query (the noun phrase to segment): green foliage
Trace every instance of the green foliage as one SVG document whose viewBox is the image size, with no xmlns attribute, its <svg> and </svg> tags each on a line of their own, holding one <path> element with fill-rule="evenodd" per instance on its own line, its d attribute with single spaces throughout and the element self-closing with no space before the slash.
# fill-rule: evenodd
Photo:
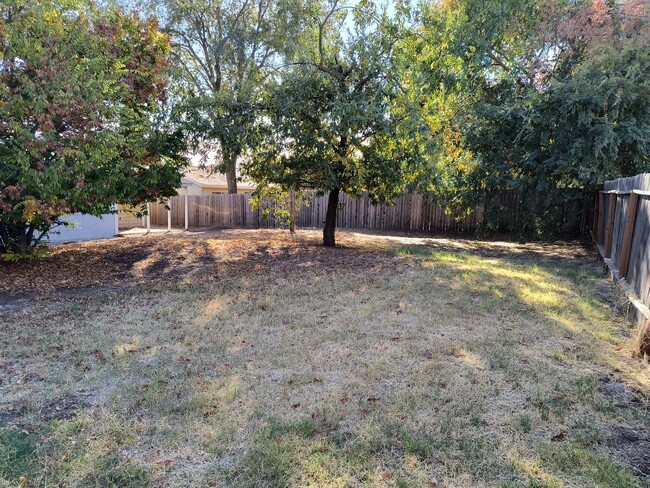
<svg viewBox="0 0 650 488">
<path fill-rule="evenodd" d="M 138 205 L 145 201 L 173 195 L 180 182 L 179 168 L 184 164 L 178 153 L 183 149 L 180 134 L 169 129 L 160 113 L 160 106 L 166 102 L 166 72 L 170 47 L 167 37 L 159 32 L 156 21 L 143 19 L 114 8 L 99 10 L 76 0 L 24 2 L 9 0 L 0 6 L 0 183 L 0 252 L 24 253 L 41 241 L 53 226 L 66 224 L 60 219 L 63 214 L 77 212 L 99 215 L 109 212 L 114 203 Z"/>
<path fill-rule="evenodd" d="M 650 87 L 648 83 L 650 43 L 647 3 L 632 1 L 619 6 L 597 1 L 508 0 L 502 1 L 449 0 L 424 9 L 422 38 L 412 48 L 420 60 L 417 82 L 426 89 L 424 115 L 440 125 L 431 124 L 435 150 L 429 151 L 434 170 L 430 180 L 437 186 L 436 193 L 454 205 L 467 208 L 481 202 L 486 204 L 486 218 L 481 232 L 488 233 L 508 227 L 523 236 L 551 235 L 574 229 L 581 215 L 566 216 L 582 203 L 593 185 L 606 179 L 632 175 L 648 170 L 650 165 Z M 517 218 L 506 226 L 500 219 L 500 202 L 489 195 L 512 193 L 517 204 Z M 446 99 L 452 102 L 442 116 L 439 108 Z"/>
<path fill-rule="evenodd" d="M 18 262 L 23 260 L 36 259 L 48 256 L 51 254 L 50 248 L 44 245 L 39 245 L 28 250 L 29 251 L 23 252 L 7 251 L 7 252 L 0 254 L 0 261 L 13 262 Z"/>
<path fill-rule="evenodd" d="M 285 191 L 276 186 L 274 187 L 263 187 L 258 189 L 254 194 L 250 201 L 251 205 L 261 211 L 263 218 L 273 218 L 282 225 L 290 228 L 291 232 L 295 232 L 297 215 L 302 205 L 310 206 L 311 201 L 311 197 L 302 192 L 293 190 Z"/>
<path fill-rule="evenodd" d="M 284 69 L 280 78 L 269 84 L 255 128 L 256 144 L 242 170 L 262 187 L 276 186 L 285 191 L 308 189 L 323 193 L 342 191 L 353 196 L 367 192 L 374 202 L 392 201 L 405 187 L 417 161 L 418 145 L 411 142 L 420 128 L 416 110 L 411 110 L 411 100 L 402 93 L 396 69 L 394 50 L 400 30 L 385 14 L 376 10 L 368 1 L 354 8 L 333 2 L 329 12 L 312 27 L 314 42 L 305 45 L 299 60 Z M 328 217 L 326 227 L 334 223 Z"/>
<path fill-rule="evenodd" d="M 80 211 L 96 215 L 108 212 L 112 203 L 136 204 L 172 195 L 179 183 L 180 153 L 185 150 L 179 127 L 189 136 L 190 149 L 216 158 L 217 168 L 227 174 L 229 191 L 236 191 L 236 167 L 243 155 L 243 171 L 265 191 L 285 195 L 302 189 L 331 194 L 326 240 L 333 244 L 338 192 L 356 195 L 367 192 L 374 202 L 390 202 L 402 191 L 427 192 L 446 208 L 466 212 L 479 203 L 486 207 L 481 234 L 512 230 L 524 238 L 562 233 L 574 229 L 582 217 L 577 211 L 596 182 L 650 170 L 650 5 L 643 0 L 615 3 L 602 0 L 442 0 L 410 8 L 409 1 L 396 2 L 390 14 L 371 1 L 313 0 L 249 1 L 167 0 L 148 4 L 164 23 L 163 34 L 155 21 L 126 13 L 115 7 L 98 7 L 78 0 L 23 2 L 11 0 L 0 6 L 0 223 L 0 252 L 12 260 L 43 239 L 64 213 Z M 504 200 L 505 194 L 518 209 L 513 217 L 503 218 Z M 173 109 L 168 102 L 167 76 L 174 72 Z"/>
<path fill-rule="evenodd" d="M 560 212 L 567 203 L 585 198 L 582 188 L 590 189 L 600 181 L 647 171 L 650 160 L 650 96 L 650 49 L 627 47 L 619 52 L 607 48 L 597 56 L 580 64 L 568 78 L 551 80 L 544 91 L 530 90 L 520 97 L 507 88 L 493 100 L 482 100 L 475 105 L 471 120 L 464 128 L 468 146 L 480 156 L 480 168 L 472 175 L 475 186 L 496 190 L 515 190 L 522 206 L 527 207 L 528 221 L 522 221 L 520 229 L 529 234 L 552 233 L 565 230 L 548 225 L 561 222 L 554 213 Z"/>
<path fill-rule="evenodd" d="M 247 0 L 227 2 L 167 0 L 151 4 L 165 22 L 164 30 L 171 35 L 177 78 L 177 97 L 181 100 L 176 111 L 176 118 L 190 136 L 191 148 L 206 157 L 215 155 L 216 160 L 205 162 L 216 164 L 219 171 L 226 173 L 230 192 L 236 193 L 236 160 L 249 145 L 250 130 L 257 115 L 256 106 L 266 79 L 273 71 L 274 65 L 291 56 L 295 45 L 300 47 L 305 19 L 316 14 L 319 4 L 312 0 L 292 0 L 251 2 Z"/>
</svg>

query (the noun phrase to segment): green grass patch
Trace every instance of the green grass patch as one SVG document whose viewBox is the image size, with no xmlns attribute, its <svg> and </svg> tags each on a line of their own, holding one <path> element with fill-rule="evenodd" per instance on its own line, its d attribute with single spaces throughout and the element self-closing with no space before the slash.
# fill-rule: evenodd
<svg viewBox="0 0 650 488">
<path fill-rule="evenodd" d="M 68 421 L 54 421 L 35 425 L 33 431 L 28 432 L 12 427 L 0 429 L 0 486 L 24 486 L 37 487 L 59 486 L 62 480 L 66 480 L 66 485 L 81 488 L 109 487 L 114 488 L 138 488 L 149 485 L 152 480 L 152 469 L 134 462 L 121 452 L 124 447 L 123 442 L 128 436 L 127 431 L 114 424 L 99 437 L 87 430 L 88 420 L 82 417 Z"/>
<path fill-rule="evenodd" d="M 592 481 L 589 485 L 605 488 L 640 487 L 641 483 L 634 475 L 630 469 L 617 463 L 610 458 L 573 443 L 544 444 L 539 450 L 540 463 L 552 472 L 584 477 Z"/>
<path fill-rule="evenodd" d="M 5 483 L 16 484 L 21 476 L 29 477 L 36 463 L 36 444 L 37 436 L 14 427 L 0 428 L 0 481 L 4 481 Z"/>
</svg>

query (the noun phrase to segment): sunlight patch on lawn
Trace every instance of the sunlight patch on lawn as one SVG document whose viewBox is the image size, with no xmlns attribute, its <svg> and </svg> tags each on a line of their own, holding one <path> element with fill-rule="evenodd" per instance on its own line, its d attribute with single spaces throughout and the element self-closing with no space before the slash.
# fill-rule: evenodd
<svg viewBox="0 0 650 488">
<path fill-rule="evenodd" d="M 141 346 L 140 342 L 140 338 L 136 337 L 127 343 L 116 344 L 113 349 L 113 353 L 117 356 L 122 356 L 133 353 L 140 350 Z"/>
<path fill-rule="evenodd" d="M 212 321 L 218 314 L 224 310 L 223 298 L 220 296 L 208 300 L 206 304 L 201 306 L 199 305 L 197 310 L 198 316 L 194 319 L 194 323 L 198 326 L 203 326 Z"/>
</svg>

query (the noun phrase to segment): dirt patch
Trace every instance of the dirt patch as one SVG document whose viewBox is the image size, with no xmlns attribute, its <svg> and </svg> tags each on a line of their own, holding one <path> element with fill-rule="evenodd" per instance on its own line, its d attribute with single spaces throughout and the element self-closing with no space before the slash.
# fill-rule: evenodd
<svg viewBox="0 0 650 488">
<path fill-rule="evenodd" d="M 31 300 L 34 294 L 22 292 L 22 293 L 0 292 L 0 313 L 14 312 L 22 310 L 31 306 Z"/>
<path fill-rule="evenodd" d="M 7 409 L 0 411 L 0 427 L 6 426 L 12 424 L 17 420 L 23 417 L 27 412 L 27 408 L 24 406 L 16 407 L 18 406 L 9 406 Z"/>
<path fill-rule="evenodd" d="M 650 435 L 646 432 L 621 427 L 612 429 L 608 445 L 613 449 L 616 459 L 630 466 L 639 477 L 646 482 L 650 482 Z"/>
<path fill-rule="evenodd" d="M 66 395 L 49 401 L 42 405 L 38 410 L 38 415 L 40 419 L 45 421 L 58 420 L 67 420 L 73 418 L 77 415 L 77 411 L 81 409 L 89 406 L 87 395 Z"/>
<path fill-rule="evenodd" d="M 23 402 L 17 405 L 8 405 L 5 409 L 0 411 L 0 426 L 25 423 L 25 418 L 32 413 L 35 414 L 37 421 L 68 420 L 74 418 L 79 410 L 90 407 L 89 394 L 79 394 L 77 395 L 66 395 L 52 399 L 34 408 L 30 408 Z M 31 418 L 30 423 L 35 420 Z"/>
<path fill-rule="evenodd" d="M 27 293 L 14 293 L 7 292 L 0 294 L 0 307 L 7 307 L 12 305 L 19 301 L 28 299 L 30 295 Z"/>
<path fill-rule="evenodd" d="M 602 385 L 601 390 L 605 397 L 609 398 L 613 404 L 619 407 L 636 408 L 640 408 L 648 404 L 648 398 L 641 392 L 632 388 L 620 381 L 613 380 L 607 377 L 601 379 Z"/>
</svg>

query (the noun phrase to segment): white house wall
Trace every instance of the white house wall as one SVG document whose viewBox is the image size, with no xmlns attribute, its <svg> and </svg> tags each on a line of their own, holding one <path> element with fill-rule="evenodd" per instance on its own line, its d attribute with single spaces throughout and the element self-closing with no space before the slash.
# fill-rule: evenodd
<svg viewBox="0 0 650 488">
<path fill-rule="evenodd" d="M 203 189 L 201 186 L 194 184 L 189 184 L 188 186 L 179 190 L 178 194 L 181 195 L 186 193 L 190 195 L 200 195 L 204 194 Z"/>
<path fill-rule="evenodd" d="M 61 226 L 57 227 L 50 233 L 49 240 L 50 244 L 73 241 L 95 240 L 114 237 L 116 233 L 116 214 L 109 214 L 98 217 L 77 213 L 68 216 L 64 216 L 63 219 L 69 222 L 74 222 L 76 225 L 72 227 L 67 227 Z"/>
</svg>

